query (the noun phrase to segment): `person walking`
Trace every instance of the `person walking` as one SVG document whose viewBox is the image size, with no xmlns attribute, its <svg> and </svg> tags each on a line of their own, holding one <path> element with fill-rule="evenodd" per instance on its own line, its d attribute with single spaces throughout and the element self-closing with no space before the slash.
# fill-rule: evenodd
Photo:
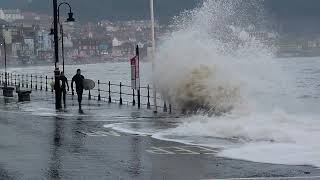
<svg viewBox="0 0 320 180">
<path fill-rule="evenodd" d="M 79 112 L 81 113 L 83 112 L 82 109 L 81 105 L 83 92 L 83 84 L 84 76 L 81 75 L 81 70 L 79 69 L 77 69 L 77 71 L 76 75 L 73 76 L 71 83 L 72 95 L 74 95 L 73 81 L 74 83 L 75 81 L 76 86 L 76 90 L 78 98 L 79 108 Z"/>
<path fill-rule="evenodd" d="M 68 90 L 69 92 L 69 89 L 68 80 L 64 74 L 64 72 L 61 72 L 60 81 L 61 79 L 61 91 L 63 99 L 64 106 L 66 109 L 66 96 Z M 66 88 L 67 86 L 67 90 Z"/>
<path fill-rule="evenodd" d="M 60 79 L 61 75 L 60 71 L 58 75 L 57 73 L 58 78 L 56 79 L 58 80 L 56 84 L 55 82 L 53 86 L 54 88 L 54 89 L 56 92 L 56 97 L 57 95 L 56 100 L 58 102 L 55 102 L 59 104 L 58 107 L 59 105 L 58 109 L 60 110 L 62 109 L 61 104 L 61 93 L 62 95 L 61 88 L 61 83 Z"/>
</svg>

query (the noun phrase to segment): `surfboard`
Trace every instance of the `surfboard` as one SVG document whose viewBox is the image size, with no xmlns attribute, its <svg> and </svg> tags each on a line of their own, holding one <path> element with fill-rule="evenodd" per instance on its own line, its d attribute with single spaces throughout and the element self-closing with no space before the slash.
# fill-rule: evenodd
<svg viewBox="0 0 320 180">
<path fill-rule="evenodd" d="M 92 80 L 88 79 L 84 79 L 83 82 L 83 88 L 86 90 L 90 90 L 94 88 L 95 86 L 95 82 Z"/>
<path fill-rule="evenodd" d="M 51 88 L 53 89 L 55 84 L 55 81 L 52 81 L 49 83 Z"/>
</svg>

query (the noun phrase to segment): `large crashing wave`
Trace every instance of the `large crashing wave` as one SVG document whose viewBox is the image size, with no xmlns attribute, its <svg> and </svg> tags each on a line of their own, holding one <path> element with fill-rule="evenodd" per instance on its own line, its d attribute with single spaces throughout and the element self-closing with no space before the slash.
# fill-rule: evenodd
<svg viewBox="0 0 320 180">
<path fill-rule="evenodd" d="M 251 35 L 264 28 L 258 23 L 263 21 L 263 11 L 259 9 L 261 1 L 242 0 L 207 0 L 197 10 L 185 12 L 175 20 L 176 30 L 164 39 L 157 52 L 156 57 L 155 81 L 158 89 L 164 97 L 179 108 L 191 111 L 198 109 L 213 109 L 215 113 L 220 114 L 233 108 L 232 112 L 219 116 L 210 117 L 201 114 L 178 118 L 176 127 L 171 128 L 172 124 L 165 128 L 166 120 L 159 124 L 135 126 L 126 124 L 120 125 L 114 125 L 115 129 L 144 135 L 149 133 L 154 138 L 212 147 L 221 149 L 219 156 L 238 159 L 269 163 L 297 165 L 312 165 L 320 167 L 320 149 L 319 140 L 320 136 L 319 115 L 318 111 L 313 112 L 308 108 L 319 105 L 318 99 L 297 99 L 302 95 L 319 96 L 314 92 L 318 87 L 318 81 L 316 81 L 318 74 L 317 66 L 320 62 L 303 59 L 279 59 L 273 58 L 273 48 L 269 47 L 258 41 L 257 37 Z M 298 84 L 292 84 L 291 78 L 295 78 Z"/>
<path fill-rule="evenodd" d="M 263 22 L 263 14 L 260 6 L 262 1 L 252 1 L 234 0 L 230 1 L 216 0 L 207 0 L 198 8 L 192 11 L 185 12 L 175 19 L 174 23 L 176 30 L 166 37 L 161 43 L 156 55 L 156 61 L 154 78 L 157 88 L 164 97 L 178 108 L 185 111 L 208 110 L 217 113 L 225 112 L 247 103 L 247 87 L 259 86 L 259 79 L 265 79 L 266 74 L 270 74 L 271 69 L 267 70 L 272 62 L 268 62 L 273 53 L 272 49 L 259 41 L 254 35 L 257 28 L 262 27 L 257 22 Z M 255 72 L 253 77 L 251 71 Z"/>
</svg>

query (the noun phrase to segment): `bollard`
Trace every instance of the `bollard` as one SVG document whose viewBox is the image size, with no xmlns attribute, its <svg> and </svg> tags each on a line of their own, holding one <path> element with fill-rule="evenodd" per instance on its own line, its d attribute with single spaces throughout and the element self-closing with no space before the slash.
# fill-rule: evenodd
<svg viewBox="0 0 320 180">
<path fill-rule="evenodd" d="M 30 79 L 31 77 L 31 86 L 30 86 L 32 90 L 33 86 L 33 78 L 32 73 Z"/>
<path fill-rule="evenodd" d="M 169 104 L 169 112 L 171 115 L 172 111 L 172 106 L 173 105 Z"/>
<path fill-rule="evenodd" d="M 54 88 L 51 84 L 51 92 L 53 93 L 54 92 Z M 53 77 L 51 77 L 51 80 L 53 84 Z"/>
<path fill-rule="evenodd" d="M 122 82 L 120 82 L 120 105 L 124 104 L 123 103 L 122 98 Z"/>
<path fill-rule="evenodd" d="M 147 103 L 147 109 L 151 109 L 150 100 L 150 87 L 148 84 L 147 89 L 148 93 L 147 98 L 148 102 Z"/>
<path fill-rule="evenodd" d="M 100 88 L 100 80 L 98 80 L 98 101 L 101 101 L 101 97 Z"/>
<path fill-rule="evenodd" d="M 136 103 L 135 100 L 135 93 L 134 89 L 132 89 L 133 91 L 133 99 L 132 104 L 134 107 Z"/>
<path fill-rule="evenodd" d="M 109 80 L 108 87 L 108 92 L 109 96 L 108 101 L 110 104 L 112 102 L 111 95 L 111 83 Z"/>
<path fill-rule="evenodd" d="M 38 88 L 38 81 L 37 83 L 38 79 L 37 81 L 37 74 L 35 77 L 35 90 L 39 89 Z"/>
<path fill-rule="evenodd" d="M 163 111 L 166 112 L 167 112 L 167 106 L 166 102 L 164 102 L 164 106 Z"/>
<path fill-rule="evenodd" d="M 16 81 L 17 82 L 16 74 L 14 74 L 15 79 L 14 83 L 15 87 L 17 85 Z"/>
<path fill-rule="evenodd" d="M 46 75 L 45 80 L 46 78 L 46 91 L 48 91 L 48 85 L 47 82 L 48 84 L 48 79 Z"/>
<path fill-rule="evenodd" d="M 43 88 L 43 78 L 41 74 L 40 79 L 40 89 L 42 92 Z"/>
</svg>

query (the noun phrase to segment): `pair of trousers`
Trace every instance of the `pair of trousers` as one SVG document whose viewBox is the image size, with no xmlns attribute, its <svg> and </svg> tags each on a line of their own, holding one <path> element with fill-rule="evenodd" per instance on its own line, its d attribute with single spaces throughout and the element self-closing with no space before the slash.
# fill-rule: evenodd
<svg viewBox="0 0 320 180">
<path fill-rule="evenodd" d="M 81 105 L 82 99 L 83 91 L 78 92 L 77 90 L 78 101 L 79 105 L 80 110 L 81 109 Z"/>
</svg>

